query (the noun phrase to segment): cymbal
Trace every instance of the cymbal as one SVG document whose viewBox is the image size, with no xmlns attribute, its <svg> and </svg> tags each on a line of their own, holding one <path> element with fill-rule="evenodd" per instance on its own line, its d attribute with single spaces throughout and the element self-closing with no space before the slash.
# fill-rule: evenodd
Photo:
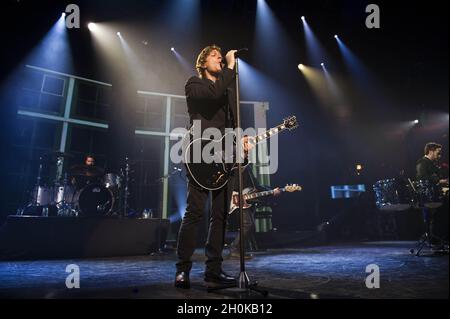
<svg viewBox="0 0 450 319">
<path fill-rule="evenodd" d="M 104 173 L 102 169 L 95 166 L 81 165 L 75 165 L 70 168 L 70 171 L 71 175 L 94 177 L 104 175 Z"/>
</svg>

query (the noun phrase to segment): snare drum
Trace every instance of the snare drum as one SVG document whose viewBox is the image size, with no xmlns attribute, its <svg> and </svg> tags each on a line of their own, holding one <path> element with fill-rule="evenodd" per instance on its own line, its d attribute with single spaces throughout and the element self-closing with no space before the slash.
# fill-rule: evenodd
<svg viewBox="0 0 450 319">
<path fill-rule="evenodd" d="M 32 202 L 39 206 L 46 206 L 51 204 L 53 200 L 53 189 L 52 187 L 42 186 L 37 186 L 34 188 Z"/>
<path fill-rule="evenodd" d="M 63 185 L 59 186 L 55 186 L 54 193 L 54 200 L 53 198 L 54 203 L 58 206 L 62 204 L 63 202 L 68 203 L 73 203 L 75 192 L 75 187 L 72 185 Z"/>
<path fill-rule="evenodd" d="M 376 204 L 377 208 L 384 211 L 403 211 L 408 209 L 412 207 L 414 203 L 414 194 L 412 189 L 408 182 L 393 178 L 392 179 L 388 179 L 377 181 L 373 186 L 375 194 Z"/>
</svg>

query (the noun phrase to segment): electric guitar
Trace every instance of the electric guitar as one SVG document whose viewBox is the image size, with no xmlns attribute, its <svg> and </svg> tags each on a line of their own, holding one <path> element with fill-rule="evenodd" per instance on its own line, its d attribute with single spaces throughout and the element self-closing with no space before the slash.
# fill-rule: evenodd
<svg viewBox="0 0 450 319">
<path fill-rule="evenodd" d="M 249 200 L 253 200 L 260 197 L 269 196 L 274 194 L 276 189 L 266 191 L 250 193 L 251 189 L 247 188 L 243 190 L 243 209 L 249 208 L 253 205 L 246 202 Z M 228 214 L 232 214 L 235 210 L 239 208 L 239 199 L 238 192 L 233 191 L 230 207 Z M 291 184 L 279 189 L 280 192 L 290 192 L 301 191 L 302 187 L 296 184 Z"/>
<path fill-rule="evenodd" d="M 228 132 L 221 138 L 217 140 L 208 138 L 197 138 L 189 142 L 184 152 L 184 161 L 188 172 L 195 182 L 204 189 L 211 190 L 218 190 L 226 185 L 233 170 L 237 168 L 237 144 L 244 148 L 245 143 L 249 145 L 255 145 L 285 130 L 292 130 L 299 127 L 295 116 L 290 116 L 284 119 L 282 123 L 275 127 L 270 129 L 263 133 L 253 137 L 249 136 L 243 137 L 246 141 L 243 143 L 236 143 L 236 132 Z M 243 168 L 247 165 L 249 161 L 244 161 Z M 241 154 L 247 153 L 243 149 Z M 188 137 L 193 137 L 189 133 Z"/>
</svg>

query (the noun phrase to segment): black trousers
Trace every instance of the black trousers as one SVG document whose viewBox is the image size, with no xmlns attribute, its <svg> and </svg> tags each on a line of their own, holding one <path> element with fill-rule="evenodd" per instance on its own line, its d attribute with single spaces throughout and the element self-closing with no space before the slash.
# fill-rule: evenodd
<svg viewBox="0 0 450 319">
<path fill-rule="evenodd" d="M 196 245 L 196 237 L 199 225 L 203 219 L 205 205 L 209 197 L 209 191 L 200 188 L 191 179 L 188 183 L 187 206 L 179 231 L 177 249 L 178 262 L 176 264 L 177 271 L 189 272 L 192 267 L 192 263 L 191 258 L 194 252 Z M 222 251 L 224 246 L 225 236 L 226 220 L 230 203 L 230 192 L 232 183 L 228 182 L 224 187 L 218 190 L 212 191 L 212 200 L 208 234 L 205 248 L 206 262 L 206 272 L 217 273 L 221 272 L 222 259 Z"/>
<path fill-rule="evenodd" d="M 242 229 L 244 236 L 245 242 L 249 244 L 250 248 L 256 249 L 254 236 L 253 232 L 255 224 L 254 213 L 254 206 L 247 209 L 243 209 L 243 222 Z M 234 251 L 239 250 L 240 246 L 240 233 L 241 229 L 240 228 L 233 242 L 230 245 L 230 249 Z M 239 215 L 239 210 L 238 208 L 236 214 Z M 239 216 L 238 217 L 239 220 Z"/>
</svg>

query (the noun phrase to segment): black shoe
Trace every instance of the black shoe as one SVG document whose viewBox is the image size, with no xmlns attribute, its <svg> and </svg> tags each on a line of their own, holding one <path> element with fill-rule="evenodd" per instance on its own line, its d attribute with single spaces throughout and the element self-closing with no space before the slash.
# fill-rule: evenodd
<svg viewBox="0 0 450 319">
<path fill-rule="evenodd" d="M 174 284 L 176 288 L 189 289 L 190 287 L 189 273 L 187 272 L 177 272 L 176 275 Z"/>
<path fill-rule="evenodd" d="M 220 273 L 206 272 L 204 278 L 205 282 L 219 284 L 227 285 L 231 285 L 236 283 L 236 278 L 228 275 L 222 271 Z"/>
</svg>

